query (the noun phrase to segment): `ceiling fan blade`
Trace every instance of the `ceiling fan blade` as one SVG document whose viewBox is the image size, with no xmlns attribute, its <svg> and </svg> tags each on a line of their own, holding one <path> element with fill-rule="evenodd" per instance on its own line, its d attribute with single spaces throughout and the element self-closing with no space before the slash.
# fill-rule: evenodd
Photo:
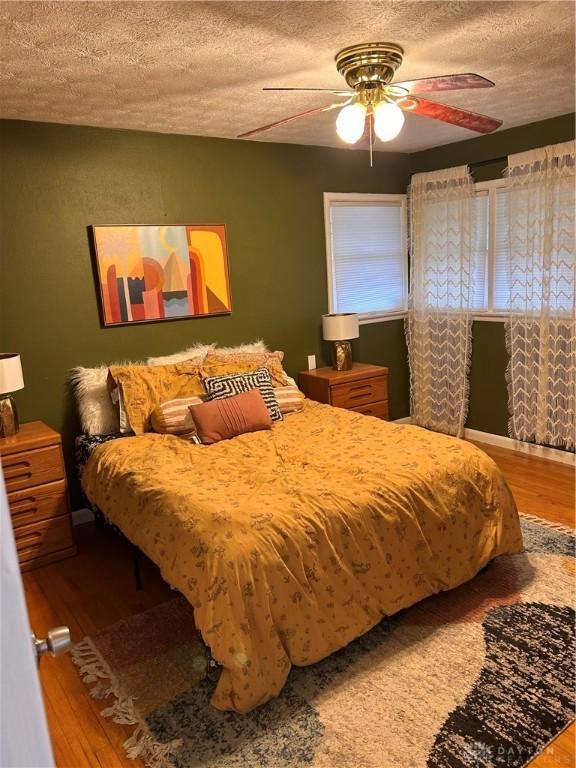
<svg viewBox="0 0 576 768">
<path fill-rule="evenodd" d="M 349 89 L 339 89 L 317 88 L 282 87 L 265 87 L 261 90 L 266 91 L 297 92 L 324 92 L 339 95 L 350 95 L 354 93 L 354 91 Z"/>
<path fill-rule="evenodd" d="M 494 87 L 495 83 L 479 75 L 472 73 L 464 73 L 426 78 L 394 83 L 392 85 L 405 88 L 412 94 L 429 93 L 456 90 Z"/>
<path fill-rule="evenodd" d="M 305 111 L 274 122 L 258 128 L 248 131 L 237 136 L 237 138 L 247 138 L 256 134 L 266 131 L 297 119 L 332 110 L 347 105 L 350 101 L 350 99 L 345 101 L 321 107 L 310 109 Z"/>
<path fill-rule="evenodd" d="M 481 133 L 490 133 L 494 131 L 502 125 L 503 121 L 455 107 L 419 98 L 408 97 L 407 101 L 416 103 L 405 108 L 408 112 L 463 127 Z M 397 104 L 402 107 L 401 99 Z"/>
</svg>

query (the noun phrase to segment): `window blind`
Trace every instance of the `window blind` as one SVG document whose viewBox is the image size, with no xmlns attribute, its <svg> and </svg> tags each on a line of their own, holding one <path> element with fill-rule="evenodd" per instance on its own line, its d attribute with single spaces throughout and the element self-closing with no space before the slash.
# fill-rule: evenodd
<svg viewBox="0 0 576 768">
<path fill-rule="evenodd" d="M 355 312 L 362 314 L 402 311 L 406 308 L 405 283 L 405 248 L 403 207 L 401 202 L 330 202 L 330 221 L 333 294 L 333 312 Z"/>
<path fill-rule="evenodd" d="M 480 192 L 476 194 L 474 211 L 475 219 L 475 242 L 472 279 L 471 284 L 471 309 L 481 311 L 487 309 L 487 269 L 489 234 L 489 197 L 488 192 Z"/>
<path fill-rule="evenodd" d="M 545 305 L 553 316 L 571 315 L 574 303 L 574 249 L 571 233 L 566 223 L 573 214 L 574 202 L 574 188 L 571 178 L 560 181 L 549 195 L 548 204 L 555 214 L 547 219 L 536 235 L 527 231 L 521 236 L 517 235 L 516 248 L 526 253 L 526 259 L 536 260 L 530 262 L 531 272 L 530 282 L 525 279 L 524 270 L 517 264 L 515 274 L 511 275 L 509 265 L 509 237 L 510 217 L 518 214 L 510 209 L 508 194 L 505 189 L 496 190 L 494 233 L 493 277 L 494 291 L 493 307 L 495 311 L 511 311 L 540 313 Z M 545 265 L 543 255 L 548 248 L 549 256 Z M 526 197 L 531 193 L 526 189 L 522 194 Z M 516 192 L 516 206 L 521 196 Z M 514 291 L 510 289 L 514 279 Z"/>
<path fill-rule="evenodd" d="M 493 262 L 493 310 L 502 312 L 510 310 L 510 278 L 508 265 L 509 261 L 508 228 L 508 202 L 506 189 L 496 190 L 494 231 Z"/>
</svg>

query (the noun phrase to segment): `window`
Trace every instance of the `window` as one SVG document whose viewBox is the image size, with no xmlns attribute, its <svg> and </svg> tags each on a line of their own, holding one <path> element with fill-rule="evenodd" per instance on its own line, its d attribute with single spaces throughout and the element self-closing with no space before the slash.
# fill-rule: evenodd
<svg viewBox="0 0 576 768">
<path fill-rule="evenodd" d="M 559 187 L 555 189 L 551 203 L 557 215 L 551 217 L 548 229 L 544 228 L 539 235 L 540 240 L 533 241 L 525 240 L 519 247 L 534 252 L 545 251 L 544 238 L 549 237 L 558 262 L 556 268 L 552 269 L 545 281 L 545 266 L 533 270 L 534 280 L 527 286 L 523 278 L 515 282 L 515 302 L 510 306 L 510 276 L 508 232 L 510 216 L 515 214 L 510 209 L 507 190 L 502 181 L 490 182 L 488 193 L 491 197 L 492 239 L 492 248 L 488 255 L 492 278 L 492 294 L 487 306 L 488 313 L 500 314 L 512 311 L 525 311 L 531 308 L 533 312 L 540 313 L 543 303 L 550 302 L 549 311 L 560 315 L 571 312 L 574 300 L 573 286 L 573 257 L 569 256 L 571 249 L 570 229 L 562 224 L 573 211 L 573 194 L 567 193 Z M 568 187 L 574 182 L 568 177 L 563 183 Z"/>
<path fill-rule="evenodd" d="M 406 195 L 349 194 L 324 193 L 329 303 L 329 312 L 357 312 L 364 323 L 406 311 L 407 291 L 406 200 Z"/>
<path fill-rule="evenodd" d="M 499 320 L 513 308 L 510 304 L 510 286 L 508 234 L 510 213 L 505 178 L 476 184 L 476 197 L 477 231 L 485 233 L 483 241 L 480 233 L 477 241 L 478 245 L 479 259 L 484 259 L 485 267 L 485 285 L 484 300 L 479 300 L 480 290 L 475 285 L 473 310 L 478 313 L 478 319 L 493 317 Z M 532 285 L 535 312 L 540 311 L 540 292 Z M 523 300 L 521 306 L 526 307 Z M 568 298 L 568 304 L 572 299 Z"/>
<path fill-rule="evenodd" d="M 476 184 L 476 205 L 477 247 L 478 251 L 477 264 L 474 275 L 474 296 L 473 309 L 480 316 L 501 315 L 508 312 L 509 298 L 509 284 L 507 262 L 507 248 L 508 228 L 505 181 L 500 179 Z M 483 264 L 484 276 L 481 288 L 477 283 L 480 262 Z"/>
</svg>

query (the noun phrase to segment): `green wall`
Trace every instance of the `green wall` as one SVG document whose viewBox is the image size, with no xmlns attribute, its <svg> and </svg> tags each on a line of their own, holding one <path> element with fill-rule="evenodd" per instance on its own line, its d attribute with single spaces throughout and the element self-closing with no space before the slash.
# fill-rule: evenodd
<svg viewBox="0 0 576 768">
<path fill-rule="evenodd" d="M 293 375 L 306 367 L 306 355 L 317 354 L 319 365 L 327 357 L 320 333 L 320 315 L 327 310 L 323 191 L 406 192 L 409 164 L 407 155 L 379 153 L 374 170 L 369 168 L 367 152 L 226 140 L 13 121 L 1 121 L 0 350 L 21 352 L 26 386 L 16 397 L 22 421 L 40 419 L 62 432 L 70 474 L 72 445 L 80 426 L 66 381 L 68 368 L 174 352 L 198 340 L 231 344 L 263 337 L 271 348 L 285 350 L 287 370 Z M 90 224 L 189 223 L 226 223 L 229 247 L 233 311 L 230 316 L 172 321 L 128 327 L 101 328 L 87 233 Z M 402 320 L 363 326 L 355 348 L 356 359 L 390 366 L 390 418 L 408 415 L 408 372 Z"/>
<path fill-rule="evenodd" d="M 506 159 L 492 164 L 486 161 L 546 145 L 574 139 L 575 133 L 574 113 L 502 131 L 489 135 L 411 154 L 411 173 L 429 171 L 465 164 L 470 165 L 475 181 L 484 181 L 501 177 L 506 166 Z M 469 412 L 466 427 L 503 436 L 508 434 L 508 394 L 505 376 L 508 357 L 505 346 L 505 334 L 504 323 L 481 321 L 473 323 L 473 347 L 470 386 L 470 399 Z M 484 163 L 475 168 L 474 163 Z"/>
<path fill-rule="evenodd" d="M 91 365 L 173 352 L 197 340 L 232 344 L 262 336 L 271 347 L 285 350 L 287 370 L 293 375 L 306 366 L 306 355 L 316 353 L 319 363 L 328 361 L 328 349 L 321 339 L 320 315 L 327 310 L 327 296 L 322 192 L 327 191 L 404 192 L 411 173 L 469 163 L 478 181 L 500 176 L 506 162 L 473 167 L 475 163 L 574 137 L 574 115 L 565 116 L 409 155 L 380 152 L 371 171 L 366 152 L 0 120 L 0 350 L 21 352 L 26 386 L 16 397 L 22 420 L 41 419 L 62 432 L 71 480 L 73 436 L 81 431 L 67 383 L 67 370 L 74 365 Z M 86 227 L 92 224 L 181 223 L 226 223 L 228 232 L 234 310 L 230 316 L 101 329 Z M 506 355 L 503 323 L 475 322 L 474 326 L 470 409 L 467 427 L 500 434 L 507 433 Z M 390 366 L 390 416 L 397 419 L 409 414 L 407 358 L 402 320 L 361 326 L 361 337 L 354 343 L 356 359 Z M 73 482 L 74 504 L 79 500 Z"/>
</svg>

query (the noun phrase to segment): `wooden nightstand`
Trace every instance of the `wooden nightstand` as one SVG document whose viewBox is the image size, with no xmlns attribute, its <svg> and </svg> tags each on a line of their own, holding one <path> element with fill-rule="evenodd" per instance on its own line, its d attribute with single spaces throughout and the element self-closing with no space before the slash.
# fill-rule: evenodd
<svg viewBox="0 0 576 768">
<path fill-rule="evenodd" d="M 60 435 L 40 421 L 22 424 L 19 432 L 14 436 L 0 439 L 0 454 L 21 570 L 29 570 L 74 554 L 76 550 L 73 540 L 66 479 L 63 460 Z"/>
<path fill-rule="evenodd" d="M 299 373 L 298 383 L 299 387 L 308 398 L 335 406 L 374 416 L 386 420 L 388 419 L 388 368 L 374 365 L 359 363 L 353 363 L 352 369 L 345 371 L 337 371 L 330 367 L 319 368 Z"/>
</svg>

